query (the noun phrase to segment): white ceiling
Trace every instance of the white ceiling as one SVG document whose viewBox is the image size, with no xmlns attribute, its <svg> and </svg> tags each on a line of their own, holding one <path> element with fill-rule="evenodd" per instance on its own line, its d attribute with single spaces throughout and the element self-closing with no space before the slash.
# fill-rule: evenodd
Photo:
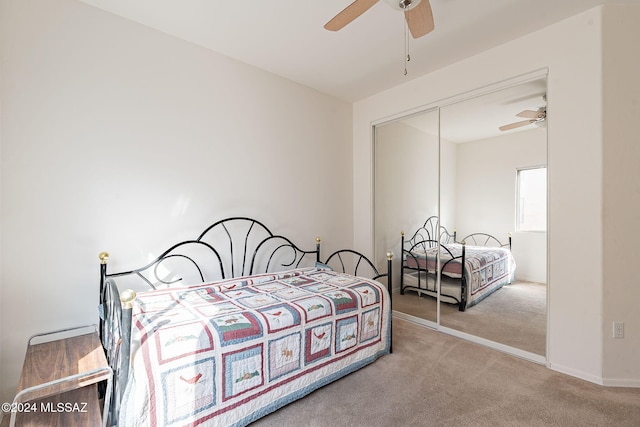
<svg viewBox="0 0 640 427">
<path fill-rule="evenodd" d="M 546 78 L 542 77 L 534 80 L 524 82 L 517 85 L 497 90 L 444 106 L 440 110 L 440 119 L 434 110 L 407 118 L 402 119 L 403 123 L 416 128 L 423 132 L 434 135 L 438 135 L 449 142 L 460 143 L 485 139 L 506 134 L 536 129 L 536 126 L 545 126 L 544 122 L 529 125 L 504 132 L 498 131 L 500 126 L 525 120 L 515 115 L 524 110 L 536 110 L 547 106 L 546 97 Z"/>
<path fill-rule="evenodd" d="M 600 4 L 611 3 L 637 3 L 639 0 L 431 0 L 436 30 L 421 38 L 409 42 L 411 60 L 408 65 L 408 75 L 404 76 L 404 25 L 403 14 L 381 1 L 339 32 L 326 31 L 322 26 L 352 0 L 245 0 L 241 1 L 205 0 L 78 0 L 215 51 L 347 101 L 356 101 L 553 23 Z"/>
</svg>

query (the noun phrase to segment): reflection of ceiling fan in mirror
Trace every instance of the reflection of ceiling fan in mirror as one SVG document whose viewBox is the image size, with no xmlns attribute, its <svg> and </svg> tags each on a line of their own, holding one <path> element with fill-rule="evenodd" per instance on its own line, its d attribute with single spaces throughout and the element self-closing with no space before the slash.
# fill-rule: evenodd
<svg viewBox="0 0 640 427">
<path fill-rule="evenodd" d="M 536 110 L 525 110 L 521 112 L 515 116 L 525 118 L 528 120 L 519 121 L 498 127 L 500 131 L 505 131 L 525 126 L 532 124 L 543 122 L 546 118 L 546 107 L 541 107 Z"/>
<path fill-rule="evenodd" d="M 406 21 L 413 38 L 418 38 L 423 36 L 430 32 L 434 29 L 434 23 L 432 11 L 430 4 L 428 0 L 384 0 L 388 3 L 396 10 L 404 11 Z M 327 23 L 323 28 L 333 31 L 338 31 L 361 15 L 378 2 L 378 0 L 355 0 Z"/>
</svg>

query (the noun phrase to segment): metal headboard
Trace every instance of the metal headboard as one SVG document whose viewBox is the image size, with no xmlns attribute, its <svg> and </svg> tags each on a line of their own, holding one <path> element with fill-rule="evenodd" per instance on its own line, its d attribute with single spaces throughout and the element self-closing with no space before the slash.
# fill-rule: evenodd
<svg viewBox="0 0 640 427">
<path fill-rule="evenodd" d="M 455 228 L 452 233 L 445 227 L 439 224 L 439 220 L 437 216 L 430 216 L 424 223 L 423 225 L 416 230 L 410 238 L 405 240 L 409 245 L 413 245 L 418 242 L 434 242 L 433 248 L 438 240 L 443 243 L 451 243 L 456 241 L 456 232 Z"/>
<path fill-rule="evenodd" d="M 119 292 L 115 278 L 132 278 L 144 286 L 155 289 L 159 286 L 186 285 L 283 270 L 313 265 L 320 261 L 320 239 L 316 238 L 315 250 L 303 250 L 286 237 L 273 234 L 262 222 L 246 217 L 231 217 L 216 222 L 205 229 L 197 238 L 176 243 L 144 266 L 132 270 L 113 273 L 107 272 L 108 252 L 100 252 L 100 334 L 104 349 L 115 376 L 111 419 L 117 421 L 119 402 L 128 374 L 132 303 L 135 299 L 135 292 L 130 290 Z"/>
</svg>

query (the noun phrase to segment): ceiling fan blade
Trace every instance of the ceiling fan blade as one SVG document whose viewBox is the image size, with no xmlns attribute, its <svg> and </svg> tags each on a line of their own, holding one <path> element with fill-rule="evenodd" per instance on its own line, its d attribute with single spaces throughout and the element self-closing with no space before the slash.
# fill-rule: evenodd
<svg viewBox="0 0 640 427">
<path fill-rule="evenodd" d="M 499 128 L 500 131 L 505 131 L 517 128 L 531 124 L 536 122 L 536 120 L 532 119 L 528 120 L 526 120 L 513 123 L 501 126 Z"/>
<path fill-rule="evenodd" d="M 361 15 L 379 1 L 377 0 L 356 0 L 349 5 L 323 26 L 326 29 L 332 31 L 338 31 Z"/>
<path fill-rule="evenodd" d="M 539 118 L 541 111 L 527 110 L 525 110 L 515 115 L 518 117 L 533 119 Z"/>
<path fill-rule="evenodd" d="M 405 12 L 405 18 L 408 26 L 413 38 L 418 38 L 423 36 L 434 30 L 435 27 L 432 10 L 428 0 L 422 0 L 417 6 Z"/>
</svg>

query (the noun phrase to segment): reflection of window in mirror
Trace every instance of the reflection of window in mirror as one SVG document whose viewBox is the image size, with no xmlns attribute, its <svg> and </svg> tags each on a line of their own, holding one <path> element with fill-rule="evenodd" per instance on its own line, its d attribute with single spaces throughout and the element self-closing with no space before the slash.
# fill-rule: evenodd
<svg viewBox="0 0 640 427">
<path fill-rule="evenodd" d="M 544 166 L 535 168 L 519 169 L 517 172 L 517 194 L 516 227 L 517 231 L 526 232 L 534 231 L 541 232 L 546 231 L 547 199 L 547 168 Z"/>
</svg>

